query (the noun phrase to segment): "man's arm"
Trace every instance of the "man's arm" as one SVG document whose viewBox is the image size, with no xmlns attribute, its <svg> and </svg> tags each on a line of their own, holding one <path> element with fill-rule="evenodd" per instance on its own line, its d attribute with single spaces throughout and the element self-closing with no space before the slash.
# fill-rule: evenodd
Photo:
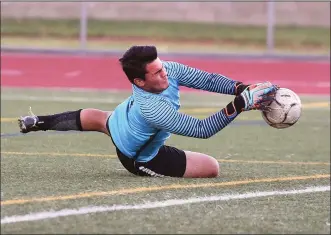
<svg viewBox="0 0 331 235">
<path fill-rule="evenodd" d="M 243 84 L 242 82 L 233 80 L 221 74 L 211 73 L 204 71 L 175 62 L 167 61 L 166 66 L 168 67 L 169 75 L 179 80 L 179 85 L 184 86 L 191 88 L 199 89 L 223 94 L 235 95 L 239 95 L 248 85 Z"/>
<path fill-rule="evenodd" d="M 147 121 L 157 128 L 165 130 L 175 134 L 198 138 L 209 138 L 221 130 L 234 120 L 241 112 L 255 109 L 262 110 L 267 110 L 267 101 L 269 102 L 273 97 L 278 87 L 268 82 L 257 84 L 252 85 L 247 88 L 223 109 L 203 120 L 198 119 L 182 113 L 177 112 L 169 102 L 165 100 L 149 100 L 149 102 L 144 103 L 140 106 L 142 114 Z"/>
<path fill-rule="evenodd" d="M 205 119 L 201 120 L 185 114 L 180 113 L 171 106 L 168 102 L 163 100 L 159 100 L 155 102 L 149 102 L 141 106 L 141 110 L 143 115 L 145 119 L 155 127 L 161 129 L 171 132 L 171 133 L 190 137 L 207 139 L 212 136 L 221 130 L 234 120 L 235 118 L 241 111 L 245 107 L 245 103 L 241 96 L 240 97 L 236 97 L 234 101 L 228 104 L 225 108 Z"/>
</svg>

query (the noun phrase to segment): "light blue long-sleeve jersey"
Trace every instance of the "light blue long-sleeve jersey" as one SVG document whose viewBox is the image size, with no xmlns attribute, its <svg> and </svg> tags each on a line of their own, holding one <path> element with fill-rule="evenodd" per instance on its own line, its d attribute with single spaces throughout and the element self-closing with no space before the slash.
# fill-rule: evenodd
<svg viewBox="0 0 331 235">
<path fill-rule="evenodd" d="M 203 120 L 201 120 L 179 112 L 180 102 L 179 86 L 184 86 L 214 92 L 233 95 L 235 92 L 235 81 L 221 75 L 202 71 L 176 62 L 162 61 L 163 65 L 168 75 L 169 83 L 169 87 L 160 94 L 156 94 L 144 91 L 133 84 L 133 94 L 115 108 L 108 122 L 109 127 L 113 141 L 118 149 L 127 156 L 135 159 L 140 162 L 145 162 L 150 160 L 157 155 L 159 149 L 165 142 L 170 137 L 171 133 L 190 137 L 201 138 L 209 138 L 218 132 L 226 126 L 234 119 L 236 115 L 229 117 L 222 110 Z"/>
</svg>

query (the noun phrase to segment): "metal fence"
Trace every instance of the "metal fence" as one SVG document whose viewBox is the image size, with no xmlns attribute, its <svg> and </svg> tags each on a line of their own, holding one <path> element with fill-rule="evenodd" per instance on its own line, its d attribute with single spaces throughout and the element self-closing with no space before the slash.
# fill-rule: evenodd
<svg viewBox="0 0 331 235">
<path fill-rule="evenodd" d="M 188 21 L 218 23 L 233 25 L 247 25 L 265 26 L 266 30 L 265 53 L 273 54 L 275 47 L 275 25 L 310 26 L 330 27 L 330 3 L 326 2 L 280 2 L 268 1 L 266 2 L 1 2 L 1 18 L 14 18 L 23 23 L 25 18 L 50 18 L 54 19 L 67 18 L 80 18 L 80 24 L 72 27 L 79 27 L 79 37 L 77 34 L 77 39 L 79 42 L 79 50 L 84 51 L 88 49 L 88 27 L 90 19 L 129 20 L 137 20 Z M 6 48 L 6 43 L 3 43 L 2 48 Z M 6 27 L 5 24 L 0 27 Z"/>
</svg>

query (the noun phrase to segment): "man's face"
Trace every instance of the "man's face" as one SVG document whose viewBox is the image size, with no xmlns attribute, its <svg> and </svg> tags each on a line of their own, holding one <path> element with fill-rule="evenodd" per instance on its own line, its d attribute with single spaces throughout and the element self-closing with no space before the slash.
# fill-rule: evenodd
<svg viewBox="0 0 331 235">
<path fill-rule="evenodd" d="M 158 58 L 152 62 L 146 65 L 146 69 L 145 80 L 139 79 L 135 79 L 135 83 L 141 88 L 146 91 L 154 93 L 160 93 L 166 89 L 168 88 L 169 84 L 167 74 L 165 69 L 160 59 Z"/>
</svg>

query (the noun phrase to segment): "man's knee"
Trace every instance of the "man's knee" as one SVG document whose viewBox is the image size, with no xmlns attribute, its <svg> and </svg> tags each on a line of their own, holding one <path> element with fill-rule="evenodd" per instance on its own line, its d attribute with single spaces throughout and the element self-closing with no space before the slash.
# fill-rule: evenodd
<svg viewBox="0 0 331 235">
<path fill-rule="evenodd" d="M 210 158 L 211 163 L 209 164 L 211 164 L 210 169 L 210 177 L 218 177 L 219 173 L 219 162 L 215 159 L 211 157 L 210 156 L 211 160 Z"/>
<path fill-rule="evenodd" d="M 96 131 L 103 132 L 107 134 L 108 134 L 108 131 L 106 127 L 106 123 L 108 119 L 108 118 L 111 114 L 111 112 L 104 111 L 96 109 L 83 109 L 81 112 L 80 116 L 82 127 L 84 131 Z"/>
<path fill-rule="evenodd" d="M 205 164 L 206 164 L 205 168 L 206 174 L 209 174 L 205 177 L 207 177 L 211 178 L 218 177 L 219 173 L 219 165 L 218 161 L 214 158 L 209 156 L 209 157 Z"/>
<path fill-rule="evenodd" d="M 193 152 L 185 151 L 187 160 L 186 170 L 184 176 L 185 177 L 200 178 L 198 177 L 204 178 L 208 178 L 217 177 L 219 174 L 219 165 L 218 161 L 214 158 L 205 154 Z"/>
</svg>

